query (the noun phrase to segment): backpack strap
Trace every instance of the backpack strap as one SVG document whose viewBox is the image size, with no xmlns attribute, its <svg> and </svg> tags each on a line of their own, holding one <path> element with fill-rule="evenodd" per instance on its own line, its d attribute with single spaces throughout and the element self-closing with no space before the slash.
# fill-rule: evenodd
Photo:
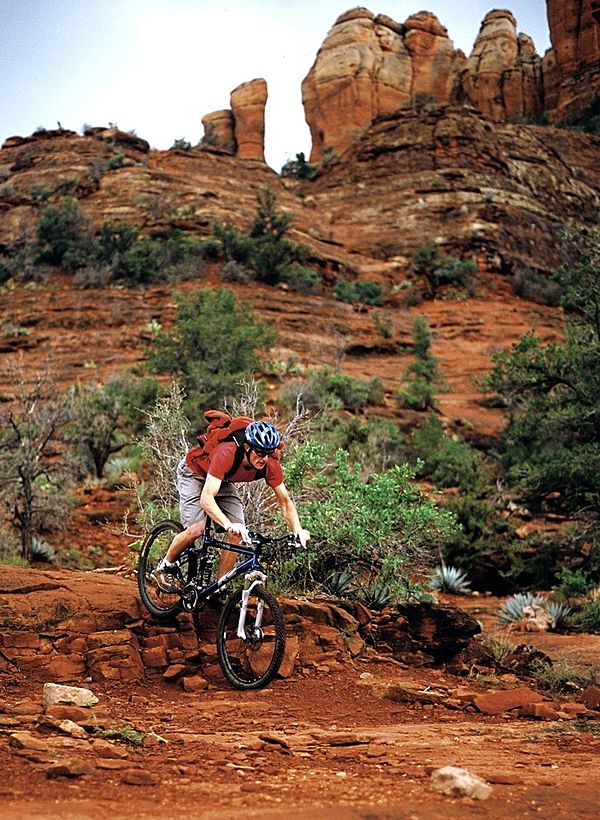
<svg viewBox="0 0 600 820">
<path fill-rule="evenodd" d="M 233 462 L 231 467 L 224 476 L 224 481 L 229 482 L 231 478 L 237 471 L 243 462 L 245 455 L 243 444 L 240 444 L 234 435 L 234 440 L 237 446 Z M 256 471 L 256 480 L 266 478 L 266 466 Z"/>
</svg>

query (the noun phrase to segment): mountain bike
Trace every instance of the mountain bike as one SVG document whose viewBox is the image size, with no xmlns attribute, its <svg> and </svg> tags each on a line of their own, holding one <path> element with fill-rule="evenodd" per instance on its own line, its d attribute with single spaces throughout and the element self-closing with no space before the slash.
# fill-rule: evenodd
<svg viewBox="0 0 600 820">
<path fill-rule="evenodd" d="M 183 528 L 180 522 L 168 519 L 157 524 L 149 533 L 142 544 L 137 574 L 139 594 L 144 605 L 157 622 L 168 622 L 181 611 L 196 613 L 243 575 L 243 588 L 235 590 L 223 607 L 217 627 L 217 656 L 224 676 L 232 686 L 241 689 L 258 689 L 268 684 L 278 672 L 285 650 L 285 629 L 283 613 L 275 596 L 266 589 L 267 576 L 261 561 L 263 549 L 296 548 L 299 543 L 296 535 L 266 536 L 256 532 L 249 533 L 250 544 L 233 545 L 214 537 L 208 523 L 204 535 L 185 550 L 177 559 L 174 576 L 178 585 L 167 591 L 161 588 L 151 576 L 158 563 L 166 554 L 173 539 Z M 213 579 L 220 550 L 232 551 L 244 558 L 223 576 Z"/>
</svg>

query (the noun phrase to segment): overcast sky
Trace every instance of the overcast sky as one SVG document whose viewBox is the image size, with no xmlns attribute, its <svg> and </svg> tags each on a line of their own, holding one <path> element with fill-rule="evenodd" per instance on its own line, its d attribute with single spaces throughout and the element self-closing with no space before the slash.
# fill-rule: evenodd
<svg viewBox="0 0 600 820">
<path fill-rule="evenodd" d="M 299 152 L 310 153 L 310 137 L 301 102 L 301 84 L 331 26 L 341 13 L 360 4 L 400 22 L 423 8 L 436 14 L 456 46 L 469 55 L 485 14 L 497 6 L 510 8 L 516 18 L 518 30 L 532 36 L 540 56 L 550 46 L 545 0 L 512 0 L 499 4 L 491 0 L 380 0 L 376 6 L 363 0 L 127 0 L 0 0 L 0 143 L 10 135 L 29 135 L 39 126 L 51 129 L 61 126 L 80 132 L 84 124 L 105 125 L 115 123 L 123 130 L 133 130 L 156 148 L 169 148 L 178 137 L 197 143 L 204 134 L 200 118 L 209 112 L 230 107 L 230 92 L 242 83 L 262 76 L 268 83 L 265 147 L 267 162 L 276 170 Z"/>
</svg>

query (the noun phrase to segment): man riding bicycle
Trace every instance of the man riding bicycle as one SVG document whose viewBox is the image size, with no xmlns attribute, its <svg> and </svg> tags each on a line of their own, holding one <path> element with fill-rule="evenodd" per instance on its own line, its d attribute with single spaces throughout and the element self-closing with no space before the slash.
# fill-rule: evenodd
<svg viewBox="0 0 600 820">
<path fill-rule="evenodd" d="M 194 458 L 192 450 L 177 464 L 176 483 L 179 495 L 180 520 L 185 529 L 175 536 L 165 556 L 151 575 L 162 590 L 170 592 L 178 588 L 174 573 L 178 556 L 195 540 L 203 534 L 208 516 L 228 533 L 228 543 L 238 544 L 248 540 L 243 507 L 235 483 L 255 481 L 263 478 L 273 491 L 285 520 L 293 533 L 297 535 L 301 545 L 305 547 L 311 534 L 301 526 L 296 507 L 284 483 L 284 475 L 279 459 L 273 456 L 281 443 L 281 435 L 273 423 L 256 420 L 246 427 L 242 444 L 231 441 L 225 441 L 217 445 L 211 453 L 206 453 L 203 458 Z M 237 557 L 234 552 L 222 551 L 217 572 L 219 578 L 233 568 Z"/>
</svg>

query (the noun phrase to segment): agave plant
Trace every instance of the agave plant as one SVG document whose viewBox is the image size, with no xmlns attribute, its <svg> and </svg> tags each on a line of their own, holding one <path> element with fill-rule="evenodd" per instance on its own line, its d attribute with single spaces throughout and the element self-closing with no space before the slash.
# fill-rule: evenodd
<svg viewBox="0 0 600 820">
<path fill-rule="evenodd" d="M 388 585 L 380 581 L 376 581 L 368 585 L 360 587 L 356 591 L 356 596 L 368 609 L 375 610 L 381 610 L 391 602 L 392 598 L 392 594 Z"/>
<path fill-rule="evenodd" d="M 357 579 L 355 573 L 348 569 L 334 570 L 326 577 L 325 583 L 328 593 L 341 598 L 349 598 L 354 597 Z"/>
<path fill-rule="evenodd" d="M 32 560 L 41 562 L 52 563 L 55 557 L 55 551 L 53 547 L 46 542 L 34 536 L 32 543 L 31 556 Z"/>
<path fill-rule="evenodd" d="M 564 603 L 547 599 L 544 604 L 544 608 L 548 614 L 552 619 L 552 629 L 563 625 L 567 618 L 572 613 L 572 608 Z"/>
<path fill-rule="evenodd" d="M 430 588 L 438 591 L 456 594 L 467 594 L 470 592 L 468 579 L 465 573 L 461 570 L 453 566 L 448 566 L 443 563 L 436 568 L 433 575 L 429 581 Z"/>
<path fill-rule="evenodd" d="M 507 600 L 497 612 L 498 617 L 502 622 L 507 624 L 518 622 L 524 618 L 524 609 L 532 606 L 544 607 L 545 601 L 544 597 L 540 595 L 535 595 L 529 591 L 525 593 L 517 593 Z"/>
</svg>

